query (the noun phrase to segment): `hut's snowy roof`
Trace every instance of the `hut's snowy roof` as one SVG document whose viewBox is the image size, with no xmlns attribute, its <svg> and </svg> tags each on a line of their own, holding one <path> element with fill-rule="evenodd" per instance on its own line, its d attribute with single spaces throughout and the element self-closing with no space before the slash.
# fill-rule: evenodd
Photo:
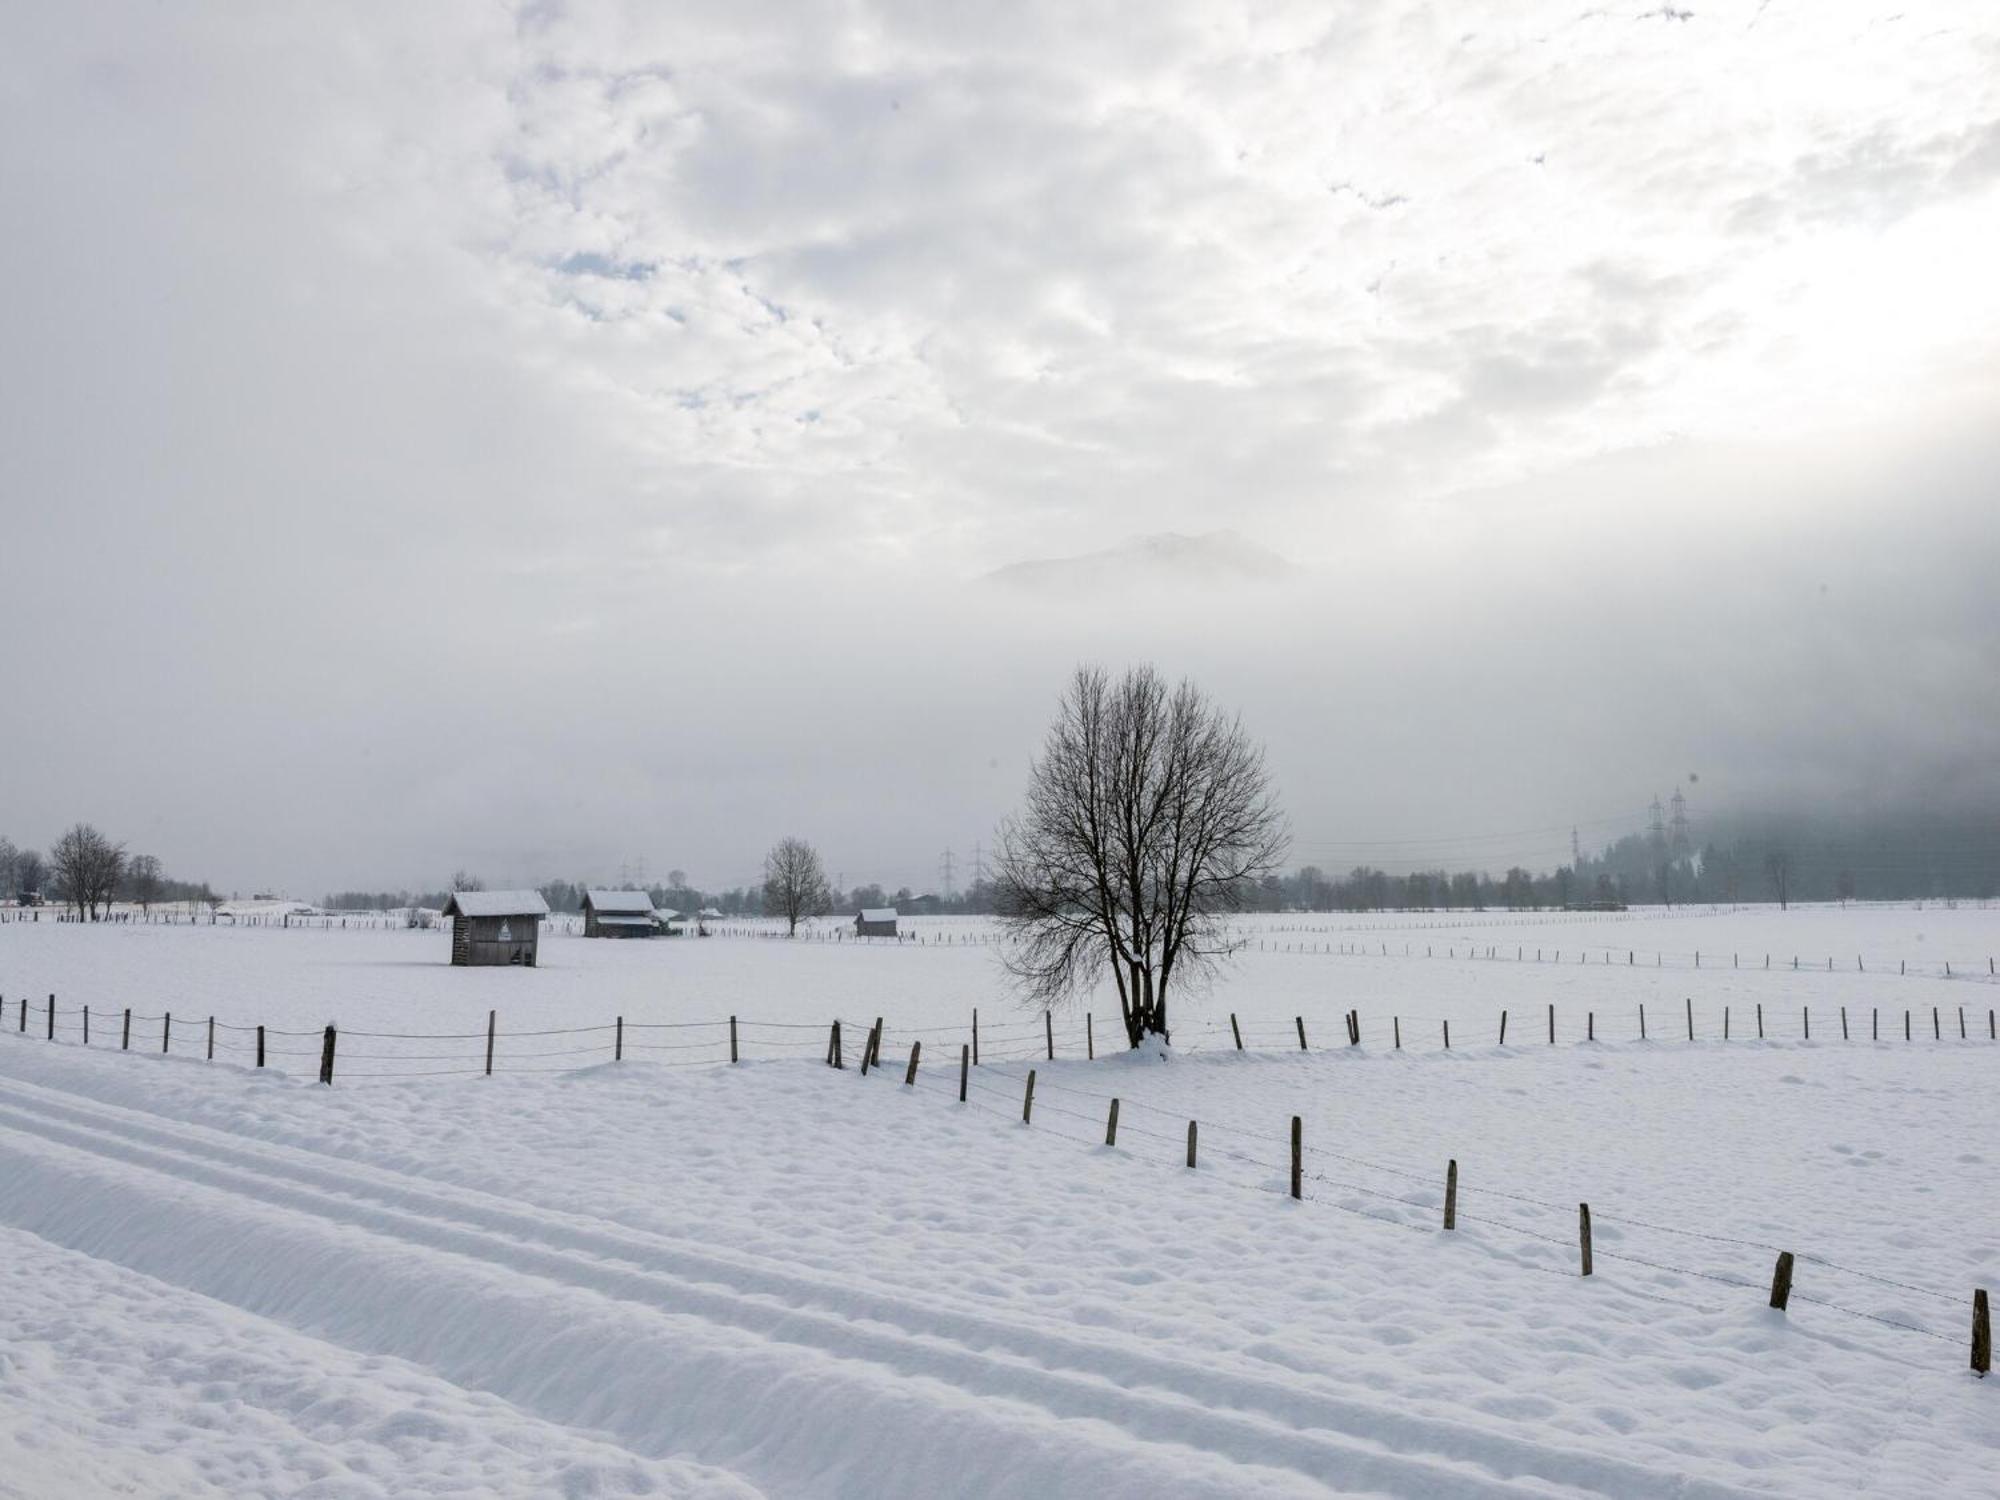
<svg viewBox="0 0 2000 1500">
<path fill-rule="evenodd" d="M 650 929 L 655 925 L 651 916 L 627 915 L 599 915 L 598 922 L 599 927 L 628 928 L 643 928 Z"/>
<path fill-rule="evenodd" d="M 619 890 L 593 890 L 587 892 L 586 899 L 590 908 L 599 914 L 625 914 L 651 917 L 653 910 L 650 897 L 643 891 Z"/>
<path fill-rule="evenodd" d="M 894 922 L 898 916 L 898 911 L 894 908 L 872 908 L 860 910 L 859 919 L 870 923 L 881 922 Z"/>
<path fill-rule="evenodd" d="M 550 910 L 540 893 L 530 890 L 501 890 L 454 892 L 444 905 L 441 915 L 461 914 L 468 917 L 546 916 Z"/>
</svg>

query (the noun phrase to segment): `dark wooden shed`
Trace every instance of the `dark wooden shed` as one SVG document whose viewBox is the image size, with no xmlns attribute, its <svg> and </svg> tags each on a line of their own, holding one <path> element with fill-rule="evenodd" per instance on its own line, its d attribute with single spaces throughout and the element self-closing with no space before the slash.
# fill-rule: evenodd
<svg viewBox="0 0 2000 1500">
<path fill-rule="evenodd" d="M 643 891 L 619 890 L 588 890 L 583 898 L 584 936 L 600 938 L 651 937 L 659 930 L 651 898 Z"/>
<path fill-rule="evenodd" d="M 861 909 L 855 920 L 856 935 L 862 937 L 896 937 L 898 933 L 898 911 L 894 908 Z"/>
<path fill-rule="evenodd" d="M 540 921 L 549 912 L 545 900 L 535 891 L 480 891 L 452 893 L 441 913 L 452 919 L 452 966 L 536 966 Z"/>
</svg>

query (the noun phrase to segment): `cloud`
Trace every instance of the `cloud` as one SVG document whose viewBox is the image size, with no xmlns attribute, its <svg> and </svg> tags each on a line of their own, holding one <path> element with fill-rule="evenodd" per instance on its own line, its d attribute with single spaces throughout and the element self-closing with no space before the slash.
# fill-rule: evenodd
<svg viewBox="0 0 2000 1500">
<path fill-rule="evenodd" d="M 768 823 L 826 823 L 863 858 L 918 864 L 921 838 L 846 808 L 843 786 L 886 778 L 969 840 L 1005 807 L 1048 685 L 1078 653 L 1161 656 L 1241 690 L 1299 776 L 1314 820 L 1423 818 L 1462 704 L 1500 721 L 1545 701 L 1581 754 L 1620 767 L 1662 741 L 1761 768 L 1825 759 L 1825 786 L 1859 773 L 1791 682 L 1894 678 L 1869 742 L 1946 724 L 1916 759 L 1936 770 L 1986 739 L 1953 705 L 1995 672 L 1970 578 L 1992 559 L 1992 530 L 1963 498 L 1999 373 L 2000 300 L 1984 261 L 2000 227 L 2000 35 L 1983 8 L 1720 4 L 1674 18 L 1538 2 L 1469 25 L 1421 5 L 1148 8 L 539 4 L 513 10 L 466 2 L 358 9 L 14 8 L 0 23 L 0 189 L 17 209 L 0 244 L 1 590 L 45 647 L 0 658 L 0 700 L 41 738 L 0 818 L 18 838 L 77 814 L 154 830 L 169 861 L 245 882 L 418 878 L 484 854 L 518 874 L 622 854 L 640 805 L 687 868 L 753 863 Z M 1230 610 L 1111 609 L 1055 626 L 961 587 L 1006 564 L 1228 526 L 1300 567 L 1305 582 Z M 1816 548 L 1838 494 L 1839 542 L 1875 569 L 1821 605 L 1724 556 L 1688 585 L 1674 547 L 1754 531 L 1774 559 Z M 1587 603 L 1610 590 L 1665 615 L 1734 618 L 1661 655 L 1642 616 Z M 1624 740 L 1593 727 L 1602 698 L 1526 688 L 1551 661 L 1615 690 Z M 1558 805 L 1574 768 L 1469 785 L 1462 795 Z M 495 787 L 534 784 L 518 827 L 484 826 Z M 1340 786 L 1328 792 L 1317 769 L 1328 736 L 1357 743 Z M 1923 574 L 1880 567 L 1883 536 L 1922 543 Z M 1665 704 L 1735 737 L 1681 742 Z M 1301 702 L 1301 677 L 1360 717 Z"/>
</svg>

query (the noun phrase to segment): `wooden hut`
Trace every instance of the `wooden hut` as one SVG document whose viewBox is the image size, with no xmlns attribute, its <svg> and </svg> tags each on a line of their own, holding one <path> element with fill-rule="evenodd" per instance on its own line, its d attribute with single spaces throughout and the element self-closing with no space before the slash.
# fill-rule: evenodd
<svg viewBox="0 0 2000 1500">
<path fill-rule="evenodd" d="M 657 918 L 649 896 L 643 891 L 617 890 L 588 890 L 582 902 L 585 937 L 633 938 L 652 937 L 658 930 Z"/>
<path fill-rule="evenodd" d="M 870 908 L 860 910 L 855 920 L 855 930 L 858 937 L 896 937 L 898 933 L 897 923 L 898 913 L 895 908 Z"/>
<path fill-rule="evenodd" d="M 535 891 L 470 891 L 452 893 L 441 914 L 452 919 L 452 966 L 536 966 L 540 920 L 549 913 L 545 900 Z"/>
</svg>

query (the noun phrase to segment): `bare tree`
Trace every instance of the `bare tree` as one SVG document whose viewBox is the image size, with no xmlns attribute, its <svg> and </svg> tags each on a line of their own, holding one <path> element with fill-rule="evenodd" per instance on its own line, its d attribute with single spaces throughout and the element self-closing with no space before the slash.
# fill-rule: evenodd
<svg viewBox="0 0 2000 1500">
<path fill-rule="evenodd" d="M 795 934 L 798 923 L 806 917 L 824 914 L 829 908 L 830 892 L 820 856 L 808 842 L 795 837 L 785 837 L 770 850 L 764 862 L 763 904 L 767 914 L 784 916 L 788 924 L 788 936 Z"/>
<path fill-rule="evenodd" d="M 486 888 L 483 879 L 460 868 L 452 874 L 450 887 L 452 891 L 479 892 Z"/>
<path fill-rule="evenodd" d="M 1061 701 L 1056 720 L 1031 771 L 1025 811 L 1001 827 L 995 898 L 1008 938 L 1004 961 L 1025 992 L 1045 1005 L 1065 1001 L 1111 970 L 1130 1044 L 1136 1048 L 1149 1033 L 1168 1038 L 1168 994 L 1176 978 L 1198 976 L 1236 944 L 1225 923 L 1283 858 L 1288 841 L 1259 747 L 1187 680 L 1172 688 L 1149 666 L 1130 669 L 1115 683 L 1099 667 L 1079 667 Z"/>
<path fill-rule="evenodd" d="M 65 900 L 76 909 L 79 919 L 99 920 L 101 911 L 112 902 L 122 877 L 125 859 L 123 846 L 112 842 L 90 824 L 78 823 L 63 834 L 51 851 L 52 868 Z"/>
<path fill-rule="evenodd" d="M 32 893 L 39 894 L 47 874 L 46 861 L 38 851 L 31 849 L 22 849 L 15 855 L 12 874 L 15 891 L 22 896 Z"/>
<path fill-rule="evenodd" d="M 0 900 L 16 893 L 16 871 L 19 852 L 10 839 L 0 834 Z"/>
<path fill-rule="evenodd" d="M 141 905 L 142 910 L 149 911 L 151 903 L 159 899 L 163 883 L 163 873 L 160 859 L 149 854 L 134 855 L 126 863 L 124 887 L 127 897 Z"/>
<path fill-rule="evenodd" d="M 1766 873 L 1783 911 L 1788 909 L 1790 866 L 1789 855 L 1781 851 L 1773 851 L 1767 855 L 1765 862 Z"/>
</svg>

